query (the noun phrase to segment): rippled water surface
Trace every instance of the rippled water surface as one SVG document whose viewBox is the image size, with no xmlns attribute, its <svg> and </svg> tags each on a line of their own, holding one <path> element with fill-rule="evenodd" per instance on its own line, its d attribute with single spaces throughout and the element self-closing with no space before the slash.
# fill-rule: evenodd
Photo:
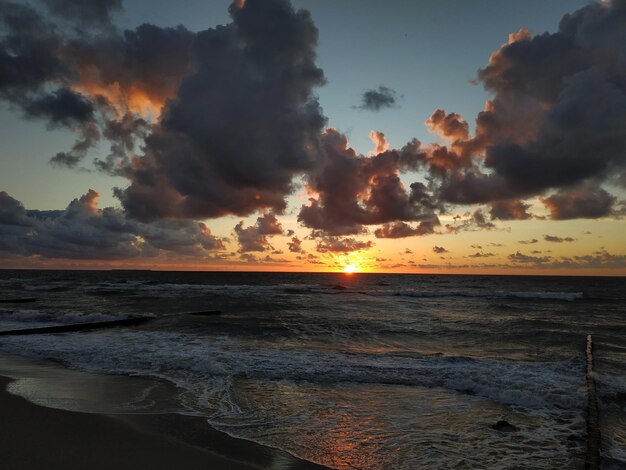
<svg viewBox="0 0 626 470">
<path fill-rule="evenodd" d="M 35 298 L 34 303 L 0 303 L 0 329 L 107 320 L 147 314 L 154 319 L 139 327 L 84 332 L 0 338 L 0 350 L 39 359 L 53 359 L 69 367 L 98 372 L 160 377 L 177 385 L 180 410 L 206 416 L 211 425 L 230 434 L 287 450 L 298 456 L 336 468 L 584 468 L 586 392 L 584 370 L 584 336 L 593 334 L 605 468 L 624 468 L 626 458 L 626 279 L 614 278 L 375 275 L 318 274 L 0 271 L 0 299 Z M 492 425 L 503 418 L 518 428 L 513 433 L 494 430 Z M 196 317 L 187 312 L 220 309 L 220 316 Z"/>
</svg>

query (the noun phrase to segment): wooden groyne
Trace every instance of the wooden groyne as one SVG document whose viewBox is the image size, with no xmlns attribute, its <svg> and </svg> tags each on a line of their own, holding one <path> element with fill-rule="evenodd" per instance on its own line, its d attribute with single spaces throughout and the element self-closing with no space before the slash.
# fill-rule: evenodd
<svg viewBox="0 0 626 470">
<path fill-rule="evenodd" d="M 585 466 L 586 470 L 598 470 L 600 467 L 600 457 L 601 439 L 599 421 L 599 414 L 593 364 L 593 341 L 591 335 L 587 335 L 586 348 L 586 380 L 588 400 L 587 409 L 587 448 Z"/>
<path fill-rule="evenodd" d="M 187 312 L 185 312 L 186 315 L 199 316 L 209 316 L 220 315 L 222 312 L 219 310 L 211 310 L 209 311 Z"/>
<path fill-rule="evenodd" d="M 26 335 L 41 334 L 60 333 L 85 331 L 108 328 L 139 325 L 155 319 L 155 317 L 135 317 L 124 319 L 98 322 L 80 323 L 76 323 L 46 327 L 26 328 L 12 330 L 0 331 L 0 336 L 7 336 Z M 201 317 L 221 315 L 221 310 L 207 310 L 209 311 L 185 312 L 181 315 L 201 316 Z M 180 316 L 181 314 L 171 314 L 160 318 Z"/>
<path fill-rule="evenodd" d="M 126 326 L 133 326 L 141 324 L 153 319 L 152 317 L 136 317 L 124 319 L 108 321 L 84 323 L 70 324 L 54 326 L 21 329 L 4 331 L 0 331 L 0 336 L 10 336 L 23 335 L 42 334 L 59 333 L 85 331 L 99 329 Z"/>
</svg>

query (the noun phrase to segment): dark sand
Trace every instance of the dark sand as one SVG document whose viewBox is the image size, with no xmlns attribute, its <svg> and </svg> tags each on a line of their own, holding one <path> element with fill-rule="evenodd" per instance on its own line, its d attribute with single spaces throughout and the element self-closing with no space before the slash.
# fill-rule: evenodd
<svg viewBox="0 0 626 470">
<path fill-rule="evenodd" d="M 248 469 L 271 468 L 285 470 L 308 470 L 325 468 L 295 458 L 286 453 L 243 440 L 233 438 L 210 428 L 203 418 L 170 414 L 146 415 L 118 415 L 114 416 L 68 411 L 39 406 L 5 391 L 12 379 L 0 376 L 0 468 L 9 470 L 54 469 L 117 469 L 121 470 L 154 469 L 172 470 L 177 469 Z"/>
</svg>

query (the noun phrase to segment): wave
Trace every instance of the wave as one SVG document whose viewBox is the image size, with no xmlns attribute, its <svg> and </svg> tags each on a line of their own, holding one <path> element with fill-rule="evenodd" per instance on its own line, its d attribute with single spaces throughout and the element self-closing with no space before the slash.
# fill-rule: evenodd
<svg viewBox="0 0 626 470">
<path fill-rule="evenodd" d="M 40 324 L 43 326 L 50 326 L 60 324 L 66 324 L 96 322 L 125 319 L 126 318 L 131 318 L 127 315 L 116 315 L 88 312 L 71 312 L 51 310 L 18 309 L 20 310 L 10 310 L 0 311 L 0 329 L 10 329 L 22 323 L 32 326 L 32 324 Z"/>
<path fill-rule="evenodd" d="M 78 368 L 111 373 L 153 375 L 190 387 L 196 387 L 217 377 L 239 377 L 258 380 L 304 382 L 327 384 L 347 383 L 404 385 L 431 388 L 441 388 L 478 396 L 503 404 L 529 409 L 583 409 L 585 393 L 582 361 L 562 361 L 548 363 L 500 360 L 481 360 L 465 357 L 424 356 L 406 357 L 381 354 L 359 354 L 299 349 L 282 349 L 254 346 L 226 336 L 205 337 L 193 334 L 157 331 L 104 331 L 89 334 L 89 339 L 84 335 L 67 335 L 51 341 L 47 335 L 1 339 L 0 344 L 11 352 L 39 359 L 53 359 Z"/>
<path fill-rule="evenodd" d="M 427 291 L 405 290 L 403 291 L 383 291 L 363 292 L 372 295 L 389 295 L 422 298 L 459 297 L 497 299 L 512 299 L 545 300 L 572 301 L 583 299 L 583 292 L 559 292 L 537 291 L 492 291 L 488 292 L 469 290 L 443 291 Z"/>
<path fill-rule="evenodd" d="M 125 282 L 103 282 L 93 285 L 83 287 L 86 292 L 96 295 L 115 295 L 119 294 L 142 295 L 159 295 L 165 297 L 177 297 L 189 295 L 213 295 L 238 297 L 242 296 L 272 294 L 305 295 L 325 294 L 334 295 L 358 295 L 403 297 L 418 298 L 479 298 L 491 299 L 565 301 L 569 302 L 584 299 L 584 292 L 546 291 L 516 291 L 500 290 L 496 291 L 475 287 L 468 289 L 447 290 L 443 289 L 434 290 L 406 289 L 381 289 L 379 284 L 373 287 L 332 284 L 272 284 L 266 285 L 232 284 L 173 283 L 150 281 L 129 281 Z"/>
</svg>

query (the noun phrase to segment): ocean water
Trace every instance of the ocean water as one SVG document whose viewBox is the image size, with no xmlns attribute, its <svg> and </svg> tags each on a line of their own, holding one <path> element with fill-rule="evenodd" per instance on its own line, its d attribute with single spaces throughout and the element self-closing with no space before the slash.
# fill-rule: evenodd
<svg viewBox="0 0 626 470">
<path fill-rule="evenodd" d="M 84 272 L 60 271 L 0 271 L 0 299 L 37 298 L 36 303 L 0 303 L 0 330 L 115 319 L 148 315 L 154 319 L 140 326 L 70 333 L 0 337 L 0 350 L 30 358 L 52 360 L 71 368 L 101 373 L 155 377 L 175 384 L 177 411 L 205 416 L 210 425 L 231 435 L 285 450 L 299 457 L 339 469 L 492 468 L 584 468 L 586 396 L 584 345 L 587 333 L 594 338 L 604 468 L 626 468 L 626 278 L 256 273 L 180 273 L 129 271 Z M 495 430 L 491 426 L 502 418 L 518 428 L 514 433 Z M 197 317 L 188 312 L 221 309 L 220 316 Z M 126 405 L 123 412 L 143 412 Z"/>
</svg>

